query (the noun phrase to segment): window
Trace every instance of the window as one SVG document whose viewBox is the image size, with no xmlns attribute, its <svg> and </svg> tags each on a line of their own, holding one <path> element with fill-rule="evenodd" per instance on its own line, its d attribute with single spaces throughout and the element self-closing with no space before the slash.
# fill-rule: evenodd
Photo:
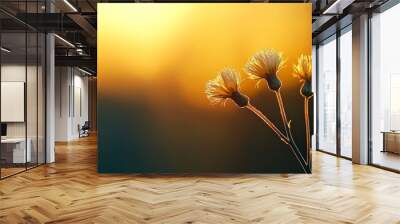
<svg viewBox="0 0 400 224">
<path fill-rule="evenodd" d="M 373 15 L 371 19 L 371 73 L 370 84 L 371 90 L 370 105 L 370 129 L 372 145 L 370 153 L 372 163 L 381 166 L 397 170 L 400 170 L 400 102 L 398 97 L 400 94 L 400 69 L 398 55 L 400 51 L 400 34 L 397 29 L 400 18 L 400 5 L 397 5 L 381 13 Z"/>
<path fill-rule="evenodd" d="M 352 37 L 351 26 L 342 31 L 340 38 L 340 154 L 345 157 L 352 158 Z"/>
<path fill-rule="evenodd" d="M 336 153 L 336 129 L 336 91 L 336 79 L 337 75 L 336 66 L 336 36 L 331 37 L 324 43 L 320 44 L 318 50 L 318 91 L 318 112 L 318 149 L 332 153 Z"/>
<path fill-rule="evenodd" d="M 311 133 L 312 137 L 311 139 L 312 143 L 312 150 L 315 150 L 317 145 L 316 137 L 316 133 L 317 127 L 316 129 L 317 121 L 316 123 L 317 118 L 316 114 L 317 110 L 316 105 L 317 105 L 316 100 L 317 88 L 316 77 L 317 71 L 316 73 L 317 65 L 317 49 L 316 45 L 313 45 L 312 48 L 312 90 L 314 94 L 313 98 L 313 111 L 312 116 L 313 114 L 312 123 L 312 129 Z"/>
</svg>

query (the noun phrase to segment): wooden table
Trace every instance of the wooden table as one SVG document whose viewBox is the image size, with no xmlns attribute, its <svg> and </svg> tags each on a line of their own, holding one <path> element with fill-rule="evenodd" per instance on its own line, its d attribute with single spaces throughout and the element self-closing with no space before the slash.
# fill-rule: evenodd
<svg viewBox="0 0 400 224">
<path fill-rule="evenodd" d="M 383 135 L 383 148 L 382 152 L 390 152 L 398 154 L 400 154 L 400 131 L 384 131 L 380 133 L 384 134 Z"/>
<path fill-rule="evenodd" d="M 31 145 L 32 143 L 30 138 L 24 139 L 26 138 L 4 138 L 6 139 L 1 139 L 2 151 L 2 159 L 4 159 L 6 164 L 7 163 L 18 164 L 29 162 L 31 162 Z M 26 147 L 26 151 L 25 148 L 25 141 L 27 141 Z"/>
</svg>

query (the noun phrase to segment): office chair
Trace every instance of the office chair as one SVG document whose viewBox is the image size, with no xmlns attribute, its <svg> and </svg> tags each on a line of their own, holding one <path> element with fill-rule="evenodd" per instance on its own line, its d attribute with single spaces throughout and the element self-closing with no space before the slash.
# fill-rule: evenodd
<svg viewBox="0 0 400 224">
<path fill-rule="evenodd" d="M 85 137 L 89 136 L 89 132 L 90 128 L 89 121 L 85 121 L 84 125 L 80 127 L 80 125 L 78 125 L 79 137 L 79 138 L 84 137 Z"/>
</svg>

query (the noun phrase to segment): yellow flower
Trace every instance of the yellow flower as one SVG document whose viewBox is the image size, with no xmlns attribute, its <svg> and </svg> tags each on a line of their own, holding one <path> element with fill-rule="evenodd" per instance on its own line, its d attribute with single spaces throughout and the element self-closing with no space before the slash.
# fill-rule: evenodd
<svg viewBox="0 0 400 224">
<path fill-rule="evenodd" d="M 281 87 L 281 83 L 277 76 L 280 71 L 284 65 L 285 61 L 283 60 L 283 56 L 281 52 L 277 52 L 276 50 L 272 49 L 263 50 L 258 52 L 252 57 L 250 59 L 245 66 L 244 70 L 248 73 L 250 79 L 256 80 L 267 79 L 268 87 L 272 90 L 277 91 Z"/>
<path fill-rule="evenodd" d="M 313 95 L 312 88 L 311 80 L 312 76 L 312 60 L 310 55 L 306 55 L 302 54 L 298 59 L 298 61 L 297 65 L 294 65 L 293 68 L 294 71 L 293 76 L 299 79 L 302 84 L 301 88 L 300 89 L 300 93 L 303 97 L 308 98 L 312 96 Z"/>
<path fill-rule="evenodd" d="M 216 78 L 207 82 L 205 92 L 207 97 L 211 103 L 216 104 L 224 102 L 225 103 L 227 99 L 231 99 L 240 107 L 247 106 L 249 102 L 249 98 L 245 95 L 239 92 L 240 86 L 240 76 L 238 72 L 232 69 L 228 68 L 218 73 Z"/>
<path fill-rule="evenodd" d="M 312 60 L 310 55 L 306 55 L 302 54 L 298 59 L 297 65 L 294 65 L 293 68 L 294 71 L 293 76 L 297 78 L 302 82 L 311 82 L 312 70 Z"/>
</svg>

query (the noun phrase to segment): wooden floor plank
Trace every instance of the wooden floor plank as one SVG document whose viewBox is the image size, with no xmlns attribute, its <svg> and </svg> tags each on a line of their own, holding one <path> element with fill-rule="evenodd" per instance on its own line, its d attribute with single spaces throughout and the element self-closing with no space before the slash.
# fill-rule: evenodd
<svg viewBox="0 0 400 224">
<path fill-rule="evenodd" d="M 368 166 L 355 165 L 348 161 L 318 152 L 313 153 L 313 175 L 263 174 L 248 174 L 204 175 L 112 175 L 98 174 L 96 170 L 96 140 L 94 136 L 65 144 L 57 144 L 56 151 L 57 163 L 46 165 L 0 181 L 0 223 L 213 223 L 400 223 L 400 175 Z"/>
</svg>

